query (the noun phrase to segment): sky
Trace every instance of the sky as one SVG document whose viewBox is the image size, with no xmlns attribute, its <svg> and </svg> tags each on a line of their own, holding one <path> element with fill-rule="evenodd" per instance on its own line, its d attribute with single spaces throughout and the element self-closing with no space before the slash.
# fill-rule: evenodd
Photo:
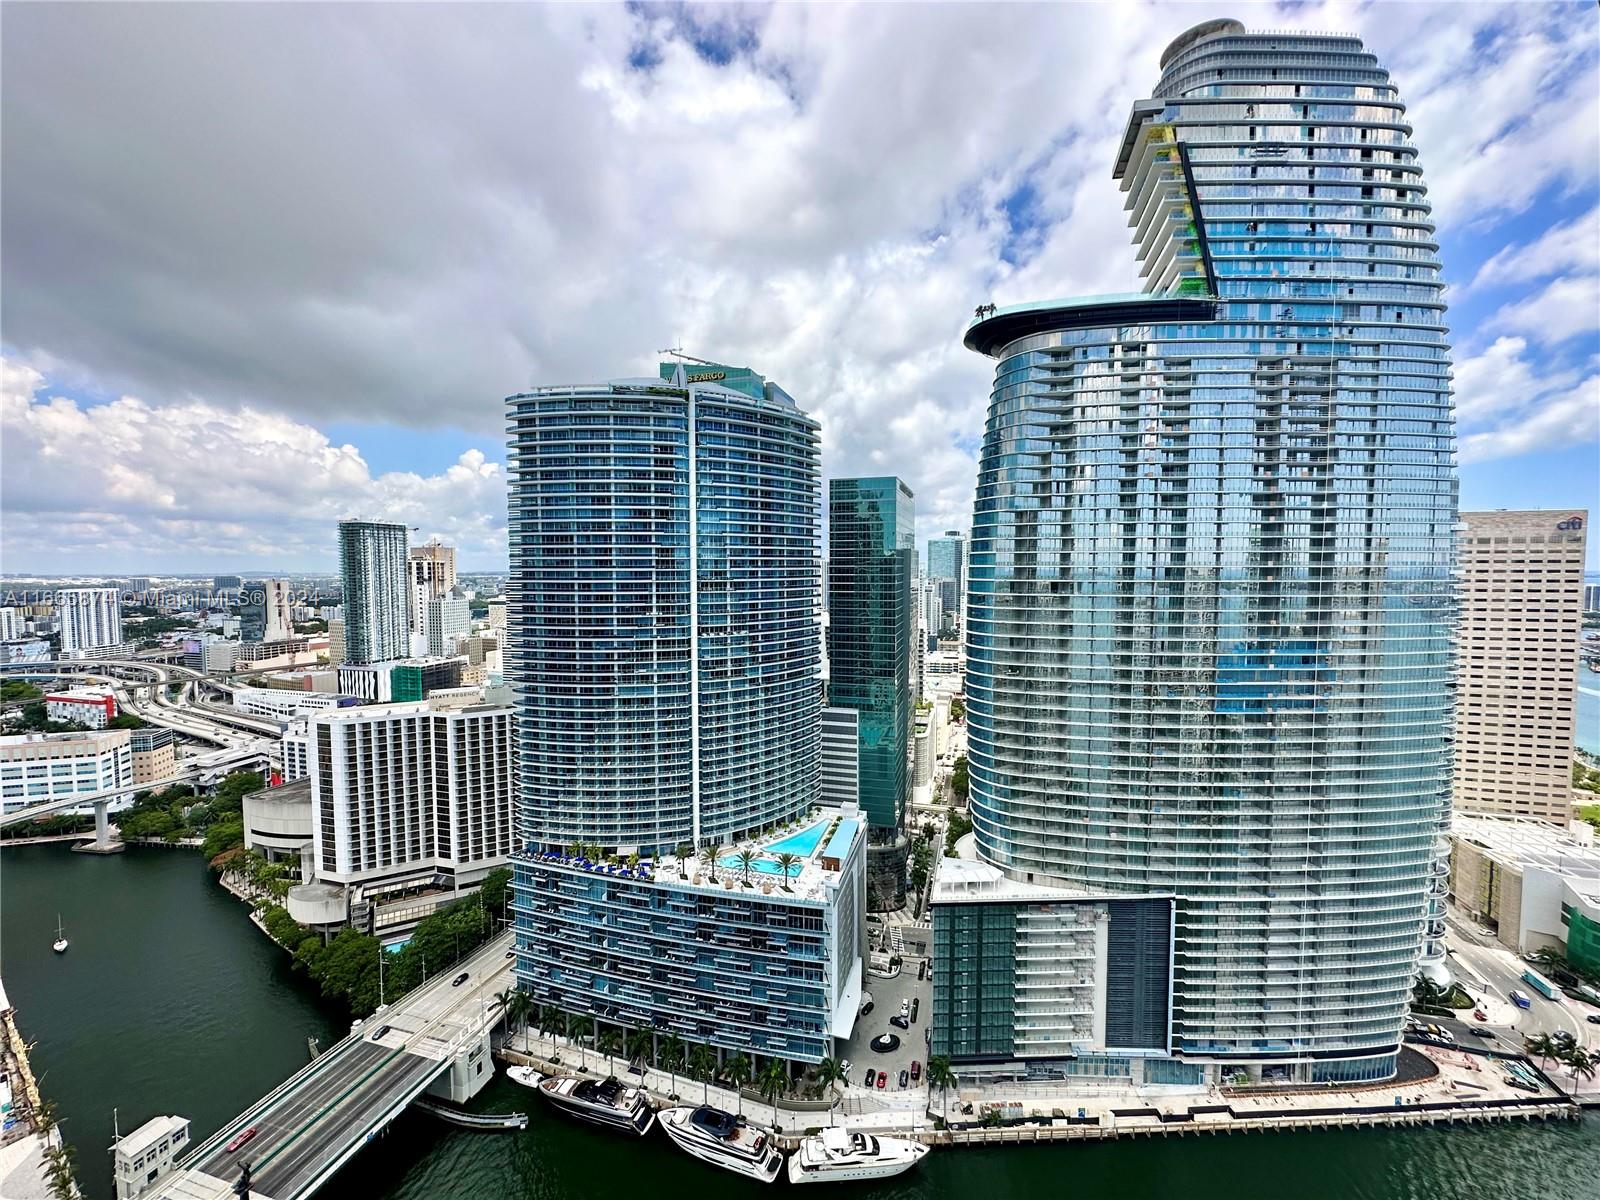
<svg viewBox="0 0 1600 1200">
<path fill-rule="evenodd" d="M 1353 31 L 1383 60 L 1408 104 L 1440 233 L 1454 347 L 1462 508 L 1600 508 L 1600 23 L 1593 0 L 1551 3 L 644 5 L 342 5 L 4 4 L 0 101 L 0 571 L 56 574 L 333 569 L 335 520 L 351 514 L 400 520 L 456 546 L 465 570 L 505 566 L 504 396 L 526 387 L 653 373 L 663 347 L 756 368 L 822 421 L 824 475 L 899 474 L 915 491 L 920 539 L 967 525 L 993 364 L 960 345 L 973 307 L 1140 288 L 1112 160 L 1130 105 L 1152 91 L 1163 46 L 1192 23 L 1227 14 L 1254 28 Z"/>
</svg>

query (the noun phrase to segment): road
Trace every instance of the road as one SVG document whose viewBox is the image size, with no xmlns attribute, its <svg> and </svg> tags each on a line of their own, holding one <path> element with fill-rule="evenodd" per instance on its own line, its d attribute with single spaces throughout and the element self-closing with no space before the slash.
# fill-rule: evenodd
<svg viewBox="0 0 1600 1200">
<path fill-rule="evenodd" d="M 1535 993 L 1520 977 L 1526 965 L 1495 939 L 1480 932 L 1469 919 L 1451 911 L 1447 918 L 1450 931 L 1451 965 L 1457 980 L 1475 996 L 1486 994 L 1503 1003 L 1514 989 L 1531 996 L 1532 1007 L 1526 1010 L 1514 1009 L 1515 1017 L 1510 1026 L 1520 1037 L 1564 1031 L 1592 1049 L 1600 1049 L 1600 1026 L 1588 1024 L 1583 1015 L 1597 1010 L 1575 1004 L 1563 997 L 1551 1001 Z"/>
<path fill-rule="evenodd" d="M 511 986 L 510 933 L 506 932 L 392 1005 L 206 1139 L 184 1160 L 183 1169 L 166 1180 L 159 1195 L 186 1196 L 185 1182 L 235 1181 L 245 1160 L 252 1164 L 252 1194 L 260 1200 L 298 1200 L 315 1190 L 421 1092 L 481 1030 L 499 1020 L 498 993 Z M 230 1152 L 226 1146 L 247 1129 L 257 1130 L 245 1144 Z M 452 981 L 464 972 L 469 978 L 457 987 Z"/>
</svg>

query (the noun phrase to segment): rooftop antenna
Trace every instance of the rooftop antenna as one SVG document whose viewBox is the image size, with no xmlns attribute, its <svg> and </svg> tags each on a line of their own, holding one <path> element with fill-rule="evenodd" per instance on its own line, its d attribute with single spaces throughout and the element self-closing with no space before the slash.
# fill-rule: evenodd
<svg viewBox="0 0 1600 1200">
<path fill-rule="evenodd" d="M 678 347 L 661 349 L 659 353 L 672 355 L 681 360 L 685 360 L 709 366 L 719 366 L 720 364 L 713 360 L 709 360 L 686 354 Z"/>
</svg>

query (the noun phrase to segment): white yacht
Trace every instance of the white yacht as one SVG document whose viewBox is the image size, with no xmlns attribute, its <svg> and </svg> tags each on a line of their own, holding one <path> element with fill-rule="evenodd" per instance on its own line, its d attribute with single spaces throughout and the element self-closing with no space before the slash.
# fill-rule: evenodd
<svg viewBox="0 0 1600 1200">
<path fill-rule="evenodd" d="M 511 1081 L 530 1088 L 537 1088 L 545 1077 L 539 1072 L 529 1066 L 521 1065 L 514 1065 L 506 1068 L 506 1075 Z"/>
<path fill-rule="evenodd" d="M 878 1136 L 836 1127 L 822 1129 L 819 1135 L 805 1138 L 788 1162 L 787 1172 L 790 1182 L 796 1184 L 820 1182 L 864 1180 L 890 1177 L 910 1169 L 928 1153 L 929 1146 L 908 1140 Z"/>
<path fill-rule="evenodd" d="M 671 1140 L 688 1153 L 706 1162 L 761 1182 L 773 1182 L 782 1168 L 783 1158 L 766 1133 L 747 1124 L 742 1117 L 709 1106 L 686 1106 L 664 1110 L 661 1114 L 661 1126 Z"/>
<path fill-rule="evenodd" d="M 65 936 L 61 920 L 58 913 L 58 924 L 57 937 L 53 943 L 53 950 L 57 953 L 64 953 L 69 947 L 69 942 Z"/>
<path fill-rule="evenodd" d="M 627 1086 L 615 1078 L 598 1080 L 569 1075 L 561 1075 L 548 1078 L 537 1084 L 537 1090 L 554 1104 L 580 1119 L 620 1131 L 642 1136 L 649 1130 L 655 1119 L 655 1114 L 644 1091 L 640 1088 Z"/>
</svg>

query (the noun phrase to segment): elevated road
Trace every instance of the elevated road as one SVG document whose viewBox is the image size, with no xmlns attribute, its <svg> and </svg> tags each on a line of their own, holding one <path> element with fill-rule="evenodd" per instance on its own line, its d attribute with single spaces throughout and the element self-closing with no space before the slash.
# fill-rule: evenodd
<svg viewBox="0 0 1600 1200">
<path fill-rule="evenodd" d="M 509 930 L 374 1017 L 194 1148 L 151 1195 L 159 1200 L 218 1200 L 232 1196 L 244 1162 L 251 1166 L 251 1196 L 258 1200 L 300 1200 L 311 1195 L 396 1116 L 462 1059 L 486 1074 L 472 1080 L 472 1091 L 494 1071 L 484 1041 L 502 1015 L 498 994 L 512 985 Z"/>
</svg>

